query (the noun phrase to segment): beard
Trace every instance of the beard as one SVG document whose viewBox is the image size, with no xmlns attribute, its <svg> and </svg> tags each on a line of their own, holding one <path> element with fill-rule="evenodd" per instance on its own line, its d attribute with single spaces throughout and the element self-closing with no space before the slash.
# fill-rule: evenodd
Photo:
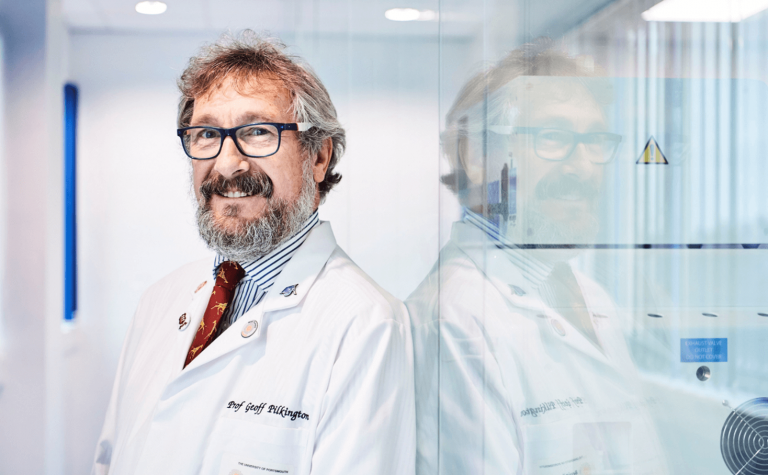
<svg viewBox="0 0 768 475">
<path fill-rule="evenodd" d="M 598 187 L 591 181 L 580 180 L 571 175 L 559 175 L 544 177 L 535 187 L 532 200 L 526 204 L 526 209 L 520 211 L 516 219 L 517 226 L 521 227 L 516 233 L 510 229 L 510 235 L 516 235 L 516 240 L 521 244 L 554 245 L 577 245 L 594 244 L 600 227 L 597 212 L 599 193 Z M 545 211 L 547 201 L 551 207 L 551 200 L 584 200 L 589 204 L 588 209 L 573 213 L 565 214 L 559 218 L 554 217 L 551 212 Z"/>
<path fill-rule="evenodd" d="M 258 170 L 246 175 L 240 175 L 230 179 L 224 179 L 219 173 L 206 179 L 200 186 L 196 213 L 199 233 L 209 248 L 227 259 L 242 262 L 260 259 L 279 247 L 285 241 L 300 231 L 314 210 L 316 187 L 313 176 L 310 160 L 305 160 L 302 166 L 302 184 L 299 196 L 293 203 L 273 196 L 274 186 L 268 175 Z M 214 194 L 223 194 L 230 190 L 238 190 L 254 196 L 261 196 L 266 199 L 265 210 L 262 216 L 250 219 L 237 217 L 241 208 L 235 203 L 224 208 L 223 217 L 217 217 L 211 206 L 211 199 Z M 235 225 L 231 226 L 233 220 Z"/>
</svg>

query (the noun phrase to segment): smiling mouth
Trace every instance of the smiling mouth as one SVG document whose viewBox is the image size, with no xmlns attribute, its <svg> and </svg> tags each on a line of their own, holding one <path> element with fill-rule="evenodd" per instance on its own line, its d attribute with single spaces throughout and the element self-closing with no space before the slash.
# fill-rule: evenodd
<svg viewBox="0 0 768 475">
<path fill-rule="evenodd" d="M 587 197 L 580 193 L 569 193 L 565 194 L 560 194 L 556 196 L 551 197 L 552 199 L 564 201 L 569 201 L 573 202 L 578 201 L 586 201 Z"/>
<path fill-rule="evenodd" d="M 247 193 L 239 191 L 229 191 L 225 193 L 217 193 L 217 195 L 227 198 L 239 198 L 248 197 L 253 195 L 253 193 Z"/>
</svg>

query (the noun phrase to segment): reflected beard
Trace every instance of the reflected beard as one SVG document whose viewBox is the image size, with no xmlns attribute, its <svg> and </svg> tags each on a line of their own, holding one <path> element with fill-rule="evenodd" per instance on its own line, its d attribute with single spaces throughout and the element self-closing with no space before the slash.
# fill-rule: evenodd
<svg viewBox="0 0 768 475">
<path fill-rule="evenodd" d="M 524 242 L 534 244 L 558 245 L 579 244 L 593 244 L 599 230 L 599 221 L 595 212 L 599 196 L 599 190 L 593 181 L 579 179 L 571 175 L 555 174 L 543 178 L 536 186 L 534 192 L 534 199 L 522 217 L 523 229 L 522 238 Z M 576 215 L 571 214 L 567 220 L 560 220 L 554 219 L 547 213 L 543 211 L 543 204 L 546 200 L 573 199 L 588 201 L 590 211 L 580 212 Z"/>
<path fill-rule="evenodd" d="M 518 216 L 518 222 L 525 226 L 521 235 L 522 243 L 529 244 L 557 245 L 582 244 L 594 244 L 599 228 L 599 219 L 594 213 L 582 213 L 578 220 L 570 220 L 566 222 L 554 220 L 540 210 L 538 202 L 523 216 Z"/>
<path fill-rule="evenodd" d="M 198 202 L 197 219 L 199 233 L 209 248 L 227 259 L 242 262 L 260 259 L 271 252 L 302 229 L 305 222 L 314 211 L 316 186 L 309 159 L 302 164 L 302 187 L 298 198 L 292 203 L 273 196 L 271 180 L 262 171 L 239 179 L 243 189 L 250 190 L 249 186 L 262 190 L 253 194 L 264 196 L 266 200 L 264 215 L 250 219 L 238 218 L 239 208 L 237 204 L 228 205 L 224 210 L 221 218 L 215 217 L 210 201 L 212 194 L 221 191 L 226 191 L 232 183 L 216 178 L 207 180 L 201 187 L 202 203 Z M 227 218 L 229 226 L 225 226 L 222 218 Z M 236 219 L 234 229 L 230 224 Z"/>
</svg>

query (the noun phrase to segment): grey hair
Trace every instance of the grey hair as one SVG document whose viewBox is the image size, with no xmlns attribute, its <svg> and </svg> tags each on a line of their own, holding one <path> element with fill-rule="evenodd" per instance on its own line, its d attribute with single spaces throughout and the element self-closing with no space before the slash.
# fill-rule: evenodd
<svg viewBox="0 0 768 475">
<path fill-rule="evenodd" d="M 291 94 L 292 100 L 291 112 L 296 122 L 308 122 L 314 124 L 312 128 L 299 134 L 299 142 L 309 157 L 315 157 L 329 138 L 332 142 L 332 153 L 324 179 L 318 186 L 321 202 L 325 200 L 327 194 L 341 179 L 341 174 L 334 171 L 345 150 L 346 144 L 345 131 L 338 120 L 336 110 L 325 87 L 310 66 L 300 58 L 286 53 L 286 46 L 277 39 L 260 35 L 251 30 L 245 30 L 236 35 L 224 34 L 216 42 L 203 46 L 197 55 L 192 57 L 178 81 L 181 97 L 179 104 L 177 122 L 179 128 L 188 127 L 193 113 L 195 100 L 218 87 L 226 80 L 231 80 L 238 91 L 246 91 L 255 77 L 270 77 L 281 81 Z"/>
</svg>

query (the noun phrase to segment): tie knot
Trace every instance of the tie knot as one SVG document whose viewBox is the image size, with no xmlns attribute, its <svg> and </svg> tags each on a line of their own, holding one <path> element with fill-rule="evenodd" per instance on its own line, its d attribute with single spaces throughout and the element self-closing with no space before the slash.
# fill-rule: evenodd
<svg viewBox="0 0 768 475">
<path fill-rule="evenodd" d="M 215 285 L 230 291 L 234 289 L 239 282 L 245 275 L 244 269 L 235 261 L 224 261 L 219 267 L 218 273 L 217 273 Z"/>
</svg>

